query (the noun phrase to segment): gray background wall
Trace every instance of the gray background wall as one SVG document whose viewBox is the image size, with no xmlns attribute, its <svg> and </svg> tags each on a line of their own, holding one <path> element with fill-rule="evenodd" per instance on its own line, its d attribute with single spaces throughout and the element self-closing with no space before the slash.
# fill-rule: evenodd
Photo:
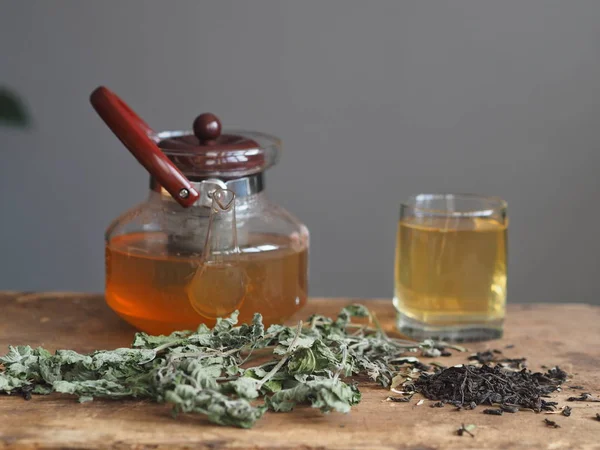
<svg viewBox="0 0 600 450">
<path fill-rule="evenodd" d="M 285 146 L 281 163 L 267 174 L 269 195 L 302 219 L 312 231 L 311 292 L 314 296 L 391 297 L 397 204 L 410 194 L 426 191 L 474 192 L 503 196 L 509 203 L 511 217 L 509 295 L 511 302 L 568 301 L 599 302 L 598 259 L 600 132 L 600 0 L 282 1 L 0 1 L 0 83 L 22 94 L 36 122 L 28 132 L 0 128 L 0 289 L 101 291 L 103 284 L 103 231 L 111 219 L 146 196 L 147 175 L 97 118 L 86 99 L 93 88 L 103 83 L 122 95 L 155 129 L 185 128 L 198 113 L 212 110 L 228 125 L 266 131 L 282 136 Z"/>
</svg>

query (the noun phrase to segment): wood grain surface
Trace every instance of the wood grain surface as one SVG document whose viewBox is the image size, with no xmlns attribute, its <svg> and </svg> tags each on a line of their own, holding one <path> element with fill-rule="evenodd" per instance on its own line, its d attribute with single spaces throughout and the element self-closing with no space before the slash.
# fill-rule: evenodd
<svg viewBox="0 0 600 450">
<path fill-rule="evenodd" d="M 593 419 L 600 410 L 600 403 L 568 403 L 574 408 L 571 417 L 523 412 L 501 416 L 484 415 L 481 408 L 471 411 L 455 411 L 453 407 L 429 408 L 430 400 L 417 407 L 418 396 L 409 403 L 385 403 L 388 392 L 373 384 L 362 383 L 363 401 L 348 414 L 333 413 L 324 415 L 310 408 L 299 408 L 291 413 L 267 413 L 252 431 L 214 426 L 201 417 L 188 416 L 172 419 L 169 406 L 143 401 L 95 401 L 79 405 L 74 397 L 57 395 L 35 397 L 28 402 L 17 396 L 0 396 L 0 448 L 21 449 L 44 448 L 189 449 L 432 449 L 455 448 L 498 449 L 531 448 L 558 449 L 600 449 L 600 422 Z M 83 352 L 129 346 L 135 330 L 121 320 L 106 306 L 101 296 L 70 293 L 32 293 L 0 292 L 0 350 L 9 345 L 41 345 L 49 349 L 70 348 Z M 511 357 L 527 356 L 531 369 L 540 370 L 540 365 L 558 365 L 573 374 L 570 384 L 583 385 L 589 393 L 600 394 L 600 308 L 586 305 L 541 305 L 510 305 L 504 339 L 469 346 L 473 350 L 504 347 L 510 343 L 516 346 L 504 352 Z M 315 312 L 331 315 L 351 301 L 344 299 L 312 299 L 302 313 L 303 317 Z M 352 300 L 367 303 L 378 315 L 386 329 L 393 330 L 394 310 L 389 300 Z M 475 438 L 454 435 L 461 423 L 476 425 Z M 458 354 L 442 360 L 445 365 L 465 362 L 467 354 Z M 555 396 L 562 406 L 567 397 L 581 392 L 567 388 Z M 543 424 L 544 417 L 556 420 L 562 428 L 550 429 Z"/>
</svg>

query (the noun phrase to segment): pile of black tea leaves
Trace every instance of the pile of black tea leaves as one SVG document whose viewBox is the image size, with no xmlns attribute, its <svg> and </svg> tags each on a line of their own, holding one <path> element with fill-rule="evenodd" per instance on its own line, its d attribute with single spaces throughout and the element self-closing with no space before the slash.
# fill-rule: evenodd
<svg viewBox="0 0 600 450">
<path fill-rule="evenodd" d="M 480 365 L 461 365 L 450 367 L 434 372 L 422 372 L 419 377 L 404 386 L 406 391 L 420 393 L 428 399 L 453 405 L 460 409 L 473 409 L 478 405 L 498 406 L 498 409 L 485 409 L 484 413 L 489 414 L 500 415 L 505 412 L 514 413 L 522 409 L 528 409 L 536 412 L 547 411 L 553 411 L 558 403 L 544 399 L 552 393 L 560 389 L 561 384 L 567 380 L 567 373 L 558 367 L 551 369 L 544 373 L 538 372 L 533 372 L 526 368 L 518 370 L 508 366 L 498 364 L 494 366 L 484 363 Z"/>
</svg>

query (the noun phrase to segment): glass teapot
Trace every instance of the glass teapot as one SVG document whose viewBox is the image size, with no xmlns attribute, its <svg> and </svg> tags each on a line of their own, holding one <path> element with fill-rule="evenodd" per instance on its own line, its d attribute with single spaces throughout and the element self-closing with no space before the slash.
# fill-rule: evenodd
<svg viewBox="0 0 600 450">
<path fill-rule="evenodd" d="M 262 313 L 265 324 L 279 323 L 290 317 L 305 304 L 307 297 L 307 281 L 309 234 L 307 228 L 285 210 L 269 201 L 264 191 L 264 171 L 276 163 L 282 146 L 280 140 L 264 133 L 241 131 L 221 133 L 221 124 L 217 117 L 208 113 L 198 116 L 193 124 L 193 132 L 154 132 L 116 94 L 101 86 L 91 94 L 91 103 L 103 120 L 151 175 L 149 195 L 146 200 L 115 219 L 106 231 L 106 301 L 114 311 L 135 327 L 153 334 L 165 334 L 177 330 L 194 329 L 201 323 L 212 326 L 218 317 L 224 317 L 239 309 L 241 322 L 250 322 L 255 312 Z"/>
</svg>

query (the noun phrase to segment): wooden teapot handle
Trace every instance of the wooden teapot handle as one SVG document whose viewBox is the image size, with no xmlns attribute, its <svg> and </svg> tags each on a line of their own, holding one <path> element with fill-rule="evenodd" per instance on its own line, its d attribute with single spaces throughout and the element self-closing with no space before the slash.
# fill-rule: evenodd
<svg viewBox="0 0 600 450">
<path fill-rule="evenodd" d="M 157 145 L 153 138 L 156 134 L 124 101 L 106 87 L 100 86 L 94 90 L 90 97 L 90 102 L 98 114 L 123 144 L 146 169 L 170 194 L 182 207 L 189 207 L 199 199 L 200 195 L 193 187 L 190 181 L 185 176 L 166 156 Z"/>
</svg>

